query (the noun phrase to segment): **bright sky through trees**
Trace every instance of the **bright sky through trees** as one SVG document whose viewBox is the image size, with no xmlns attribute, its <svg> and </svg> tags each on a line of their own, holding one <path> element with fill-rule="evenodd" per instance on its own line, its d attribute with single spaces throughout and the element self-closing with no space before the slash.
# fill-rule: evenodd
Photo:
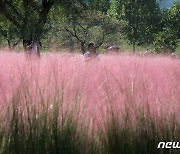
<svg viewBox="0 0 180 154">
<path fill-rule="evenodd" d="M 172 3 L 176 2 L 180 1 L 180 0 L 162 0 L 164 1 L 160 2 L 160 6 L 163 8 L 166 7 L 164 8 L 169 8 L 174 4 Z"/>
</svg>

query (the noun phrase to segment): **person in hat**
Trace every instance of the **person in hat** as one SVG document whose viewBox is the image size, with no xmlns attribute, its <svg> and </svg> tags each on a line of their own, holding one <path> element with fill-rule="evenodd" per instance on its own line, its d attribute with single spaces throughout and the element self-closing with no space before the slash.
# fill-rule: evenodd
<svg viewBox="0 0 180 154">
<path fill-rule="evenodd" d="M 119 53 L 119 47 L 117 46 L 109 46 L 111 47 L 107 48 L 107 53 L 110 54 L 115 54 Z"/>
</svg>

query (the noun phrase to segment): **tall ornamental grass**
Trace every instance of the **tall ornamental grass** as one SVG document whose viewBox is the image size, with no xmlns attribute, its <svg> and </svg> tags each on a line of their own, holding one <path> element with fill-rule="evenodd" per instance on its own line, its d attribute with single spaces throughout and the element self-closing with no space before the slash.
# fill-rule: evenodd
<svg viewBox="0 0 180 154">
<path fill-rule="evenodd" d="M 27 58 L 22 54 L 2 52 L 0 54 L 0 153 L 7 154 L 52 154 L 82 154 L 88 153 L 101 154 L 160 154 L 171 154 L 180 152 L 179 149 L 157 149 L 159 141 L 171 141 L 176 142 L 180 141 L 180 60 L 165 56 L 153 56 L 141 57 L 133 55 L 100 55 L 99 58 L 89 61 L 84 61 L 81 55 L 77 54 L 46 54 L 41 56 L 41 58 Z"/>
</svg>

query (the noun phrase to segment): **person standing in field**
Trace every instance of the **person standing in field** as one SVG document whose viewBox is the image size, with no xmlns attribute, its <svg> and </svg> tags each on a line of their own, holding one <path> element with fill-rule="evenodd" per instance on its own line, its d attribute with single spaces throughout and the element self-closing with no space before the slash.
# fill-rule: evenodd
<svg viewBox="0 0 180 154">
<path fill-rule="evenodd" d="M 96 53 L 96 48 L 94 44 L 92 43 L 91 42 L 88 46 L 88 51 L 84 53 L 83 58 L 84 56 L 84 60 L 88 60 L 96 58 L 98 55 L 97 51 Z"/>
</svg>

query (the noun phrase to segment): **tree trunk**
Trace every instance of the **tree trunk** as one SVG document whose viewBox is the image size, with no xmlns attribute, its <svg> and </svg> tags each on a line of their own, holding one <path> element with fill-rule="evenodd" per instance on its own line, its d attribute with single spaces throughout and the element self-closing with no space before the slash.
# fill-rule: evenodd
<svg viewBox="0 0 180 154">
<path fill-rule="evenodd" d="M 29 50 L 33 47 L 31 45 L 32 41 L 36 42 L 37 46 L 41 46 L 39 39 L 41 34 L 43 33 L 42 31 L 45 24 L 46 23 L 48 14 L 50 10 L 55 3 L 55 0 L 41 0 L 41 3 L 36 2 L 31 0 L 23 0 L 19 3 L 17 3 L 23 6 L 19 9 L 20 8 L 15 6 L 17 5 L 16 3 L 14 4 L 8 0 L 0 0 L 0 4 L 1 8 L 0 9 L 0 13 L 8 19 L 20 32 L 21 37 L 23 40 L 23 44 L 25 51 L 31 51 Z M 31 14 L 32 9 L 34 11 L 36 11 L 37 17 L 35 20 Z M 34 40 L 38 35 L 38 40 Z M 36 21 L 31 21 L 33 19 Z M 38 47 L 38 53 L 39 51 L 40 47 L 39 49 Z"/>
<path fill-rule="evenodd" d="M 133 54 L 135 54 L 135 42 L 133 42 Z"/>
<path fill-rule="evenodd" d="M 85 42 L 81 42 L 81 51 L 84 55 L 85 51 Z"/>
<path fill-rule="evenodd" d="M 11 47 L 11 43 L 9 39 L 7 39 L 9 49 L 11 50 L 12 48 Z"/>
<path fill-rule="evenodd" d="M 13 43 L 12 47 L 11 48 L 13 49 L 19 44 L 22 39 L 23 38 L 19 38 L 19 40 L 17 42 Z"/>
<path fill-rule="evenodd" d="M 38 55 L 40 55 L 40 49 L 42 45 L 41 46 L 40 38 L 43 32 L 43 30 L 45 23 L 46 23 L 48 14 L 51 8 L 54 4 L 54 0 L 42 0 L 41 9 L 39 9 L 38 14 L 39 18 L 35 21 L 35 26 L 33 31 L 27 31 L 28 25 L 31 21 L 28 20 L 28 11 L 25 12 L 25 16 L 24 25 L 21 30 L 23 39 L 23 44 L 25 52 L 27 52 L 31 54 L 34 43 L 35 45 L 36 43 Z M 26 1 L 25 6 L 28 9 L 26 5 L 26 3 L 31 4 Z"/>
</svg>

